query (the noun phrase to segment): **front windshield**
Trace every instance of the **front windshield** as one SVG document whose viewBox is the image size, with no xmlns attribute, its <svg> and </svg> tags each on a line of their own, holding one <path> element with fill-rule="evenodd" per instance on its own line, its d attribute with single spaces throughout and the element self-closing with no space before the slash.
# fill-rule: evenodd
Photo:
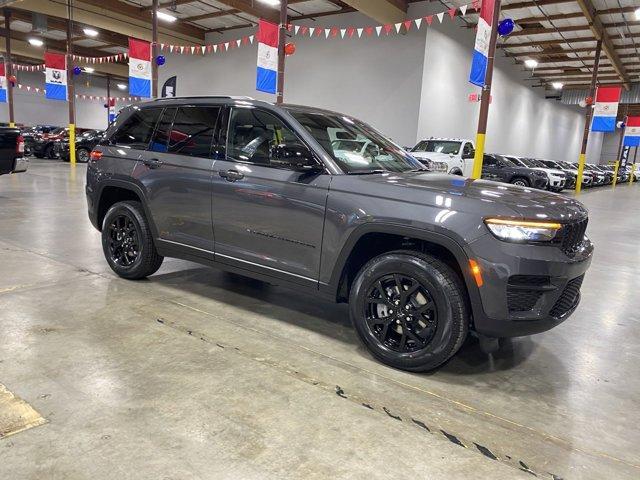
<svg viewBox="0 0 640 480">
<path fill-rule="evenodd" d="M 525 164 L 527 166 L 531 168 L 546 168 L 546 166 L 537 160 L 535 159 L 527 158 L 523 158 L 522 160 Z"/>
<path fill-rule="evenodd" d="M 425 140 L 418 143 L 411 151 L 418 152 L 434 152 L 446 154 L 450 154 L 457 155 L 460 149 L 461 143 L 460 141 L 432 140 Z"/>
<path fill-rule="evenodd" d="M 529 167 L 528 166 L 523 159 L 512 157 L 504 157 L 504 158 L 513 162 L 516 166 L 527 167 Z"/>
<path fill-rule="evenodd" d="M 349 117 L 315 112 L 303 111 L 292 107 L 289 112 L 314 138 L 335 161 L 344 172 L 351 174 L 359 174 L 383 172 L 404 172 L 424 169 L 421 163 L 406 152 L 366 124 Z"/>
<path fill-rule="evenodd" d="M 520 165 L 517 165 L 512 161 L 505 157 L 501 155 L 496 155 L 496 158 L 501 161 L 501 163 L 505 166 L 512 167 L 516 167 Z"/>
</svg>

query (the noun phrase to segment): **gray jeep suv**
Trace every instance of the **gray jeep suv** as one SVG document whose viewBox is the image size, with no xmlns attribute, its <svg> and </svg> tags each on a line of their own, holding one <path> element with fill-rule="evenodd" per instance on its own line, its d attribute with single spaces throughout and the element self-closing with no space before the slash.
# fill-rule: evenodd
<svg viewBox="0 0 640 480">
<path fill-rule="evenodd" d="M 522 187 L 429 172 L 407 152 L 359 120 L 343 114 L 295 105 L 280 106 L 244 98 L 222 97 L 189 97 L 158 100 L 125 108 L 90 155 L 86 189 L 90 221 L 101 232 L 105 258 L 116 274 L 127 279 L 140 279 L 155 273 L 166 256 L 191 260 L 349 304 L 350 316 L 358 336 L 376 358 L 394 367 L 416 372 L 436 368 L 456 353 L 471 329 L 488 349 L 501 337 L 526 335 L 547 330 L 565 320 L 579 304 L 581 284 L 594 250 L 585 233 L 588 211 L 574 199 Z"/>
</svg>

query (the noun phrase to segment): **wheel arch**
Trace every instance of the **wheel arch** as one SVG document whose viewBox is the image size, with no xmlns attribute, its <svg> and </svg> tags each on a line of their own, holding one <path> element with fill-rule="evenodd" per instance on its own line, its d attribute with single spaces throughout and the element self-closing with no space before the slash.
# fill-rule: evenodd
<svg viewBox="0 0 640 480">
<path fill-rule="evenodd" d="M 100 187 L 98 198 L 96 217 L 96 222 L 98 230 L 102 231 L 102 223 L 107 212 L 115 203 L 128 200 L 139 201 L 143 207 L 147 221 L 148 221 L 154 238 L 157 238 L 157 230 L 153 218 L 150 214 L 144 193 L 141 187 L 133 183 L 119 180 L 112 179 L 103 183 Z"/>
</svg>

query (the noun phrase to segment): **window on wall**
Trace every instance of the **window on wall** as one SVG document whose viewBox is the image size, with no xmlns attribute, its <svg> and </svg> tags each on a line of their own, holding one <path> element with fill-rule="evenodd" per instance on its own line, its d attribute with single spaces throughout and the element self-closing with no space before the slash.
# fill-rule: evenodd
<svg viewBox="0 0 640 480">
<path fill-rule="evenodd" d="M 115 144 L 138 149 L 147 149 L 156 125 L 163 108 L 146 108 L 137 111 L 130 115 L 116 131 L 111 139 Z"/>
<path fill-rule="evenodd" d="M 229 124 L 227 155 L 232 159 L 247 162 L 268 166 L 288 167 L 288 164 L 272 159 L 271 154 L 273 147 L 283 144 L 290 145 L 302 144 L 295 135 L 280 119 L 269 113 L 255 108 L 233 108 Z"/>
<path fill-rule="evenodd" d="M 179 108 L 174 119 L 169 141 L 168 151 L 172 153 L 191 156 L 204 157 L 210 157 L 211 147 L 215 128 L 220 111 L 220 107 L 211 107 L 189 106 Z"/>
<path fill-rule="evenodd" d="M 161 116 L 150 144 L 149 149 L 156 152 L 167 152 L 168 150 L 169 138 L 174 118 L 176 114 L 176 108 L 165 108 Z"/>
</svg>

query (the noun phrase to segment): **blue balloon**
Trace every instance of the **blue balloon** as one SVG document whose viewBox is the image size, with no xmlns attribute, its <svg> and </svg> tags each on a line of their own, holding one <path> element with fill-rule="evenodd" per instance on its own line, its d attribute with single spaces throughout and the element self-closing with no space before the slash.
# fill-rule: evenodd
<svg viewBox="0 0 640 480">
<path fill-rule="evenodd" d="M 156 64 L 159 66 L 161 66 L 165 64 L 166 60 L 164 56 L 162 55 L 160 55 L 156 57 Z"/>
<path fill-rule="evenodd" d="M 508 18 L 499 22 L 498 27 L 498 31 L 499 35 L 504 37 L 509 35 L 513 30 L 515 26 L 515 24 L 513 20 L 509 18 Z"/>
<path fill-rule="evenodd" d="M 79 75 L 82 71 L 82 70 L 79 66 L 75 66 L 73 69 L 73 74 L 75 75 Z"/>
</svg>

